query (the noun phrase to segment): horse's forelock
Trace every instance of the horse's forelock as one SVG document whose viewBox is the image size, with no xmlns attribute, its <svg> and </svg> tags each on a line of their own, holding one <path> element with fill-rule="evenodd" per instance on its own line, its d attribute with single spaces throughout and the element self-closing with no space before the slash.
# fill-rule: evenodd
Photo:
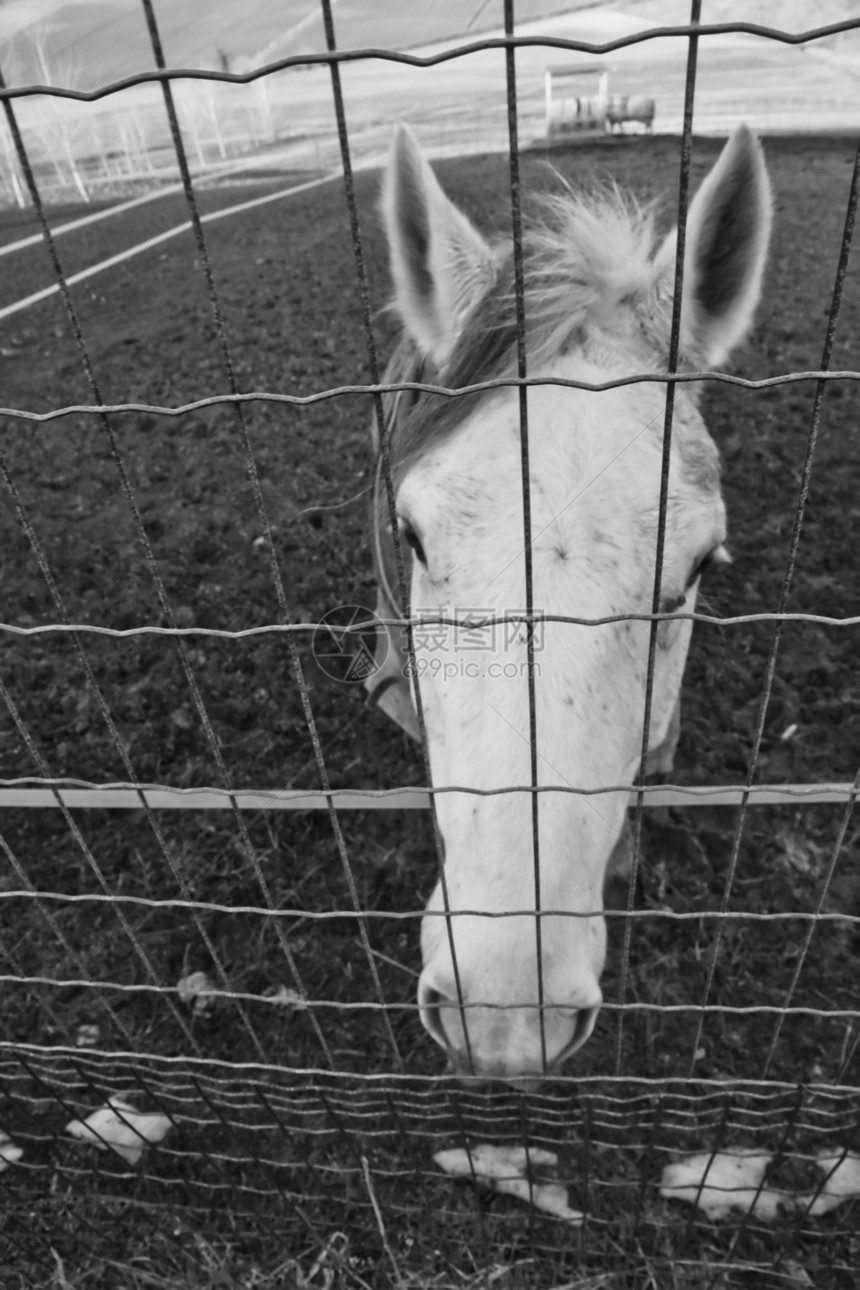
<svg viewBox="0 0 860 1290">
<path fill-rule="evenodd" d="M 547 195 L 534 199 L 537 208 L 523 235 L 523 265 L 527 355 L 530 371 L 551 361 L 573 342 L 583 344 L 594 330 L 610 334 L 622 307 L 642 299 L 653 278 L 654 235 L 651 214 L 613 186 L 586 197 Z M 509 377 L 516 371 L 517 313 L 513 254 L 509 252 L 500 262 L 497 277 L 469 314 L 448 361 L 438 375 L 438 383 L 456 391 L 485 381 Z M 490 392 L 482 391 L 457 396 L 423 395 L 411 413 L 392 429 L 392 465 L 396 484 L 420 458 L 465 423 Z"/>
</svg>

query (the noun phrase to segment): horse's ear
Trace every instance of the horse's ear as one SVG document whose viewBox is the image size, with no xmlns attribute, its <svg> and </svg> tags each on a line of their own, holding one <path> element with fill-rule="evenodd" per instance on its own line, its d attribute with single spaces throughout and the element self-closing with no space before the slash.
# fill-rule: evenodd
<svg viewBox="0 0 860 1290">
<path fill-rule="evenodd" d="M 688 357 L 709 367 L 721 364 L 749 330 L 760 295 L 771 225 L 771 191 L 760 143 L 744 124 L 731 135 L 719 158 L 694 197 L 688 213 L 684 265 L 681 339 Z M 657 275 L 670 293 L 673 284 L 677 232 L 671 233 L 656 256 Z"/>
<path fill-rule="evenodd" d="M 382 209 L 389 242 L 392 275 L 395 287 L 394 304 L 406 328 L 421 351 L 441 367 L 450 354 L 465 317 L 492 282 L 496 273 L 494 253 L 478 232 L 443 192 L 410 129 L 402 124 L 396 129 L 382 193 Z"/>
</svg>

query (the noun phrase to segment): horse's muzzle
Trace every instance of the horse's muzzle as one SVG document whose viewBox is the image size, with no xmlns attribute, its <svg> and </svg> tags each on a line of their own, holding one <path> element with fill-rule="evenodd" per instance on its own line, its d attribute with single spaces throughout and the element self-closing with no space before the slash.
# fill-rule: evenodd
<svg viewBox="0 0 860 1290">
<path fill-rule="evenodd" d="M 493 1023 L 486 1026 L 486 1009 L 480 1009 L 485 1024 L 481 1024 L 477 1010 L 470 1025 L 470 1008 L 466 1000 L 462 1007 L 422 981 L 419 985 L 419 1000 L 421 1020 L 428 1032 L 447 1053 L 454 1073 L 469 1081 L 501 1080 L 525 1092 L 536 1091 L 543 1080 L 557 1073 L 562 1063 L 585 1044 L 594 1029 L 602 1000 L 599 994 L 593 1006 L 577 1009 L 548 1009 L 560 1013 L 570 1025 L 566 1039 L 559 1035 L 558 1019 L 551 1027 L 546 1027 L 542 1043 L 540 1026 L 534 1024 L 527 1051 L 513 1043 L 506 1034 L 505 1008 L 493 1009 Z M 444 1023 L 444 1014 L 455 1015 L 465 1042 L 458 1044 L 452 1042 Z M 511 1008 L 509 1014 L 521 1013 L 523 1009 Z"/>
</svg>

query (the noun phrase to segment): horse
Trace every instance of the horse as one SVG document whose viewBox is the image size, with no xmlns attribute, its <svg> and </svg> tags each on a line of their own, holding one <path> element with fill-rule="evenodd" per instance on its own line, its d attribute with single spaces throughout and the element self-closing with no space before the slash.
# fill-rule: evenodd
<svg viewBox="0 0 860 1290">
<path fill-rule="evenodd" d="M 539 198 L 522 231 L 522 267 L 527 373 L 547 383 L 526 386 L 529 477 L 524 481 L 519 388 L 506 385 L 454 397 L 406 391 L 386 396 L 388 458 L 414 632 L 413 668 L 395 624 L 377 642 L 379 669 L 365 684 L 380 707 L 417 739 L 416 690 L 420 698 L 434 786 L 459 789 L 434 796 L 445 864 L 421 920 L 420 1018 L 457 1075 L 533 1088 L 587 1042 L 598 1018 L 606 943 L 603 892 L 608 863 L 623 833 L 631 786 L 641 762 L 650 621 L 623 617 L 653 612 L 666 384 L 640 381 L 597 391 L 552 383 L 559 380 L 599 384 L 637 374 L 667 375 L 675 282 L 678 230 L 658 239 L 653 211 L 614 186 L 585 195 L 568 190 Z M 410 129 L 402 124 L 394 134 L 381 200 L 401 336 L 384 380 L 436 384 L 455 390 L 518 373 L 515 268 L 511 244 L 488 241 L 444 192 Z M 769 180 L 759 140 L 743 125 L 735 131 L 689 205 L 683 263 L 678 371 L 718 367 L 748 334 L 760 295 L 772 217 Z M 659 606 L 665 617 L 657 628 L 646 769 L 670 769 L 678 737 L 680 691 L 692 628 L 690 617 L 704 571 L 727 556 L 719 456 L 699 409 L 700 383 L 675 384 Z M 378 462 L 374 543 L 380 618 L 399 619 L 403 611 L 382 467 Z M 529 682 L 533 672 L 539 864 L 535 864 Z M 525 542 L 529 541 L 534 619 L 526 620 Z M 620 621 L 583 625 L 547 620 L 550 615 Z M 421 627 L 427 617 L 459 619 L 458 627 Z M 524 486 L 529 490 L 530 532 L 524 530 Z M 487 628 L 489 615 L 508 620 Z"/>
</svg>

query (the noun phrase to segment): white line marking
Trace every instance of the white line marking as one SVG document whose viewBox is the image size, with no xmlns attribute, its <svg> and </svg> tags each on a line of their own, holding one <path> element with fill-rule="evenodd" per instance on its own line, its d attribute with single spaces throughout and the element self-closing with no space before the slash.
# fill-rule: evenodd
<svg viewBox="0 0 860 1290">
<path fill-rule="evenodd" d="M 173 238 L 191 229 L 192 225 L 189 220 L 66 278 L 66 285 L 71 286 L 77 284 Z M 342 171 L 339 167 L 321 178 L 290 188 L 227 207 L 201 216 L 201 222 L 207 223 L 257 207 L 322 185 L 342 177 Z M 0 309 L 0 320 L 13 315 L 59 292 L 59 284 L 54 284 Z"/>
<path fill-rule="evenodd" d="M 139 206 L 182 193 L 184 188 L 180 181 L 168 186 L 142 195 L 53 227 L 51 231 L 54 238 L 96 222 L 124 213 Z M 252 168 L 253 164 L 246 158 L 239 162 L 234 161 L 228 165 L 217 166 L 194 177 L 195 191 L 205 184 Z M 42 243 L 43 235 L 39 232 L 0 246 L 0 257 Z"/>
</svg>

